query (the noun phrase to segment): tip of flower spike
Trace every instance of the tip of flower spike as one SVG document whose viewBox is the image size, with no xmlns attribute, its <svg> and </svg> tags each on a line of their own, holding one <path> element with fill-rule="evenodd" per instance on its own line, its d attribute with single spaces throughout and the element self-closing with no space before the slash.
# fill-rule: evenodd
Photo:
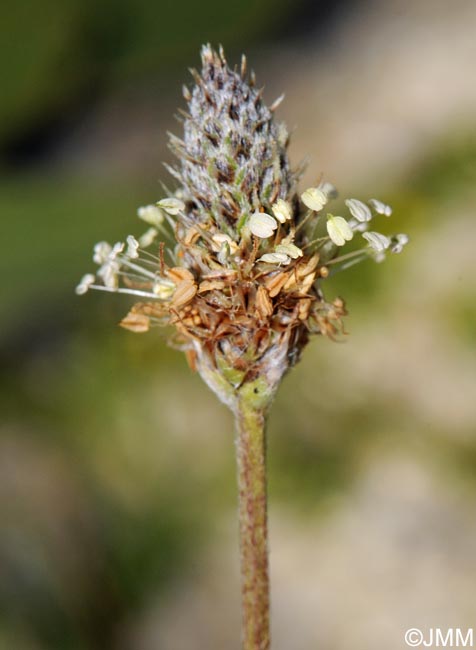
<svg viewBox="0 0 476 650">
<path fill-rule="evenodd" d="M 222 46 L 219 46 L 218 51 L 213 48 L 210 43 L 202 45 L 201 52 L 201 60 L 203 66 L 219 66 L 221 67 L 226 66 L 226 60 L 223 48 Z"/>
</svg>

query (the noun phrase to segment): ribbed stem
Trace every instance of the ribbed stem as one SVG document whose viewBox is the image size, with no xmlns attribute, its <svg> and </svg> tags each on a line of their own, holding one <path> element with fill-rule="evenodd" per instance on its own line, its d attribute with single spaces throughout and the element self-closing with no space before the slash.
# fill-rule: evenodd
<svg viewBox="0 0 476 650">
<path fill-rule="evenodd" d="M 239 512 L 242 608 L 242 650 L 268 650 L 270 646 L 269 617 L 269 595 L 267 509 L 265 412 L 242 396 L 235 411 L 237 436 L 236 441 L 239 499 Z"/>
</svg>

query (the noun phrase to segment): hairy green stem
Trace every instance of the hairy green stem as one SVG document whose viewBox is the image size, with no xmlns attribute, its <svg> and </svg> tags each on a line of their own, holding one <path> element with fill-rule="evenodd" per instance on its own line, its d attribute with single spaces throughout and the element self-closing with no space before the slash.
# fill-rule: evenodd
<svg viewBox="0 0 476 650">
<path fill-rule="evenodd" d="M 270 646 L 269 617 L 269 588 L 268 555 L 266 466 L 266 442 L 264 409 L 242 394 L 235 412 L 237 433 L 236 442 L 239 498 L 239 514 L 242 604 L 242 650 L 268 650 Z"/>
</svg>

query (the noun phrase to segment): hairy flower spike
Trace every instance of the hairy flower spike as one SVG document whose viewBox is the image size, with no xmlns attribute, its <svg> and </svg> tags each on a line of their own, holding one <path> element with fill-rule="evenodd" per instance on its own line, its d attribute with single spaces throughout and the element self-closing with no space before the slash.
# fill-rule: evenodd
<svg viewBox="0 0 476 650">
<path fill-rule="evenodd" d="M 127 236 L 127 245 L 101 242 L 94 249 L 94 262 L 100 266 L 96 276 L 86 275 L 76 289 L 81 295 L 91 288 L 141 297 L 120 325 L 139 333 L 157 325 L 172 325 L 176 331 L 174 343 L 178 341 L 193 366 L 224 403 L 236 410 L 240 394 L 258 381 L 261 405 L 269 404 L 284 373 L 297 361 L 311 334 L 319 334 L 334 338 L 343 331 L 342 318 L 346 313 L 343 301 L 326 302 L 322 285 L 332 269 L 333 274 L 364 259 L 383 260 L 384 251 L 401 252 L 407 240 L 405 234 L 388 238 L 373 231 L 363 234 L 369 245 L 341 255 L 341 248 L 357 233 L 367 229 L 373 213 L 389 216 L 392 208 L 372 198 L 368 205 L 354 198 L 345 201 L 353 219 L 322 215 L 322 208 L 338 196 L 336 188 L 326 180 L 304 191 L 299 198 L 295 191 L 298 174 L 291 171 L 287 151 L 289 137 L 286 127 L 274 120 L 276 105 L 267 108 L 251 74 L 247 79 L 245 58 L 239 72 L 229 68 L 223 53 L 206 46 L 202 50 L 202 72 L 192 71 L 195 87 L 183 93 L 188 105 L 183 122 L 183 138 L 170 135 L 170 146 L 177 158 L 177 167 L 169 169 L 179 184 L 174 193 L 138 209 L 138 216 L 152 227 L 139 237 Z M 159 232 L 167 238 L 167 243 L 154 244 Z"/>
<path fill-rule="evenodd" d="M 272 204 L 279 198 L 286 199 L 292 191 L 295 179 L 290 170 L 285 144 L 280 136 L 279 126 L 275 123 L 272 112 L 262 101 L 261 92 L 257 90 L 238 73 L 229 68 L 224 57 L 208 45 L 202 48 L 202 74 L 194 73 L 196 84 L 191 93 L 187 116 L 184 121 L 184 139 L 179 143 L 172 139 L 169 145 L 179 160 L 179 166 L 173 171 L 182 186 L 184 199 L 189 203 L 189 209 L 200 222 L 212 221 L 223 228 L 233 226 L 244 213 L 250 214 L 261 207 L 271 209 Z"/>
</svg>

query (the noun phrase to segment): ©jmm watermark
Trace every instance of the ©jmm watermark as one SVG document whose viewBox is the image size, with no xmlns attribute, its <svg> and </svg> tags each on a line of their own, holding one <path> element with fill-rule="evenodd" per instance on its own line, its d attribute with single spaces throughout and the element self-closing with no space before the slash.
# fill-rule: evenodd
<svg viewBox="0 0 476 650">
<path fill-rule="evenodd" d="M 473 629 L 449 628 L 445 629 L 437 628 L 430 628 L 424 632 L 418 628 L 411 628 L 406 631 L 405 636 L 405 641 L 408 646 L 413 647 L 474 647 L 473 638 Z"/>
</svg>

